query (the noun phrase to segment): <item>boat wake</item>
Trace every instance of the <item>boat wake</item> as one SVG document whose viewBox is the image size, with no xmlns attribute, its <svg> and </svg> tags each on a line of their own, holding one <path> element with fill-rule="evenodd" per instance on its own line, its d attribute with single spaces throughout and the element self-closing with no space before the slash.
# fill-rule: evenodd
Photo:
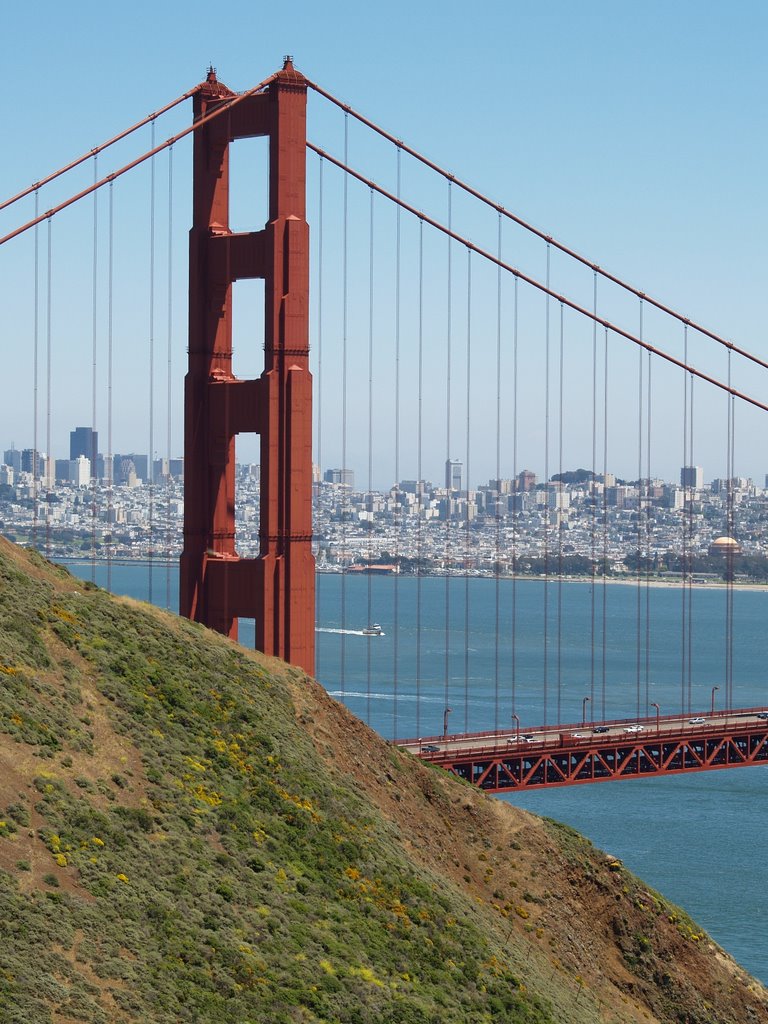
<svg viewBox="0 0 768 1024">
<path fill-rule="evenodd" d="M 385 636 L 385 633 L 381 632 L 372 633 L 372 632 L 364 630 L 348 629 L 324 627 L 315 627 L 315 631 L 321 633 L 338 634 L 358 636 Z"/>
</svg>

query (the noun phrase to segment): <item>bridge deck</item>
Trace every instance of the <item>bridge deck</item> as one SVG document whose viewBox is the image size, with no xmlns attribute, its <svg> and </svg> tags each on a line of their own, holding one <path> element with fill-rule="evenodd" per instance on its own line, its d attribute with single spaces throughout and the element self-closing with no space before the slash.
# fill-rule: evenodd
<svg viewBox="0 0 768 1024">
<path fill-rule="evenodd" d="M 399 742 L 400 746 L 490 792 L 506 792 L 753 765 L 768 764 L 768 712 L 761 707 L 685 716 L 666 716 L 531 729 L 429 737 Z"/>
</svg>

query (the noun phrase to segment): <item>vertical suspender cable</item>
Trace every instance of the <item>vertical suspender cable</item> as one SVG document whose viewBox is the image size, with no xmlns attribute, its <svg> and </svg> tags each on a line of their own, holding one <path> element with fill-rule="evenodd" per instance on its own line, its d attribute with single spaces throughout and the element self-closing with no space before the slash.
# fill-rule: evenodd
<svg viewBox="0 0 768 1024">
<path fill-rule="evenodd" d="M 494 571 L 495 593 L 494 670 L 494 728 L 497 732 L 499 727 L 500 609 L 500 544 L 502 487 L 501 482 L 501 359 L 502 285 L 501 266 L 497 268 L 497 298 L 496 321 L 497 333 L 496 346 L 496 495 L 494 515 L 495 525 L 495 556 Z M 500 261 L 502 257 L 502 216 L 498 212 L 498 235 L 497 254 Z"/>
<path fill-rule="evenodd" d="M 317 229 L 318 245 L 318 286 L 317 341 L 316 345 L 317 357 L 317 383 L 316 388 L 317 400 L 316 404 L 317 412 L 317 458 L 321 479 L 318 485 L 322 490 L 323 451 L 322 449 L 323 425 L 323 304 L 324 292 L 323 288 L 324 224 L 324 193 L 323 184 L 324 158 L 319 157 L 318 204 L 318 225 Z M 315 617 L 318 624 L 322 624 L 323 575 L 317 580 Z M 318 642 L 316 651 L 315 670 L 317 677 L 321 679 L 322 643 Z M 321 641 L 324 634 L 318 634 Z"/>
<path fill-rule="evenodd" d="M 150 159 L 150 237 L 149 270 L 149 389 L 148 397 L 149 413 L 148 461 L 147 472 L 149 487 L 148 525 L 148 599 L 151 604 L 153 597 L 153 555 L 154 533 L 154 324 L 155 302 L 155 156 Z M 155 149 L 155 120 L 151 124 L 151 148 Z"/>
<path fill-rule="evenodd" d="M 452 492 L 449 465 L 451 457 L 451 374 L 452 320 L 452 240 L 449 233 L 447 243 L 447 294 L 446 359 L 446 470 L 445 489 L 446 493 L 445 534 L 445 552 L 444 567 L 445 577 L 444 626 L 445 640 L 444 663 L 444 708 L 448 709 L 450 694 L 450 593 L 451 552 Z M 448 229 L 452 231 L 452 182 L 448 181 Z"/>
<path fill-rule="evenodd" d="M 39 506 L 38 480 L 36 470 L 37 454 L 39 446 L 38 432 L 39 416 L 39 397 L 38 393 L 39 381 L 39 225 L 36 223 L 34 230 L 34 301 L 33 324 L 33 446 L 32 473 L 33 503 L 33 516 L 32 545 L 36 550 L 38 546 Z M 39 191 L 35 190 L 35 218 L 37 221 L 39 206 Z"/>
<path fill-rule="evenodd" d="M 682 548 L 681 571 L 681 595 L 682 599 L 681 614 L 681 714 L 685 714 L 686 705 L 685 698 L 687 667 L 687 611 L 686 607 L 689 590 L 688 580 L 693 571 L 692 556 L 688 546 L 687 508 L 689 498 L 688 461 L 688 374 L 683 370 L 683 455 L 682 462 L 683 470 L 681 482 L 683 501 L 681 520 Z M 688 362 L 688 327 L 684 324 L 684 363 Z"/>
<path fill-rule="evenodd" d="M 517 711 L 517 655 L 516 650 L 517 628 L 517 573 L 518 517 L 522 499 L 519 488 L 518 471 L 518 390 L 519 290 L 519 280 L 516 274 L 514 278 L 513 309 L 513 406 L 512 452 L 514 487 L 514 505 L 512 519 L 512 579 L 511 668 L 511 708 L 513 717 Z"/>
<path fill-rule="evenodd" d="M 597 502 L 596 494 L 597 456 L 597 322 L 595 318 L 592 322 L 592 475 L 590 487 L 591 507 L 590 534 L 591 578 L 592 579 L 590 605 L 591 638 L 590 653 L 590 705 L 594 715 L 595 707 L 595 657 L 596 635 L 596 544 Z M 593 314 L 597 317 L 597 299 L 598 277 L 597 272 L 593 270 Z M 603 493 L 605 490 L 605 479 L 603 479 Z"/>
<path fill-rule="evenodd" d="M 470 592 L 470 546 L 471 542 L 470 493 L 471 465 L 471 351 L 472 329 L 472 277 L 471 250 L 467 249 L 467 344 L 466 367 L 466 435 L 465 522 L 464 555 L 464 688 L 464 732 L 470 732 L 469 709 Z"/>
<path fill-rule="evenodd" d="M 418 360 L 417 379 L 418 401 L 417 440 L 417 481 L 416 485 L 417 531 L 417 587 L 416 622 L 416 736 L 421 734 L 421 671 L 422 649 L 422 606 L 423 544 L 422 527 L 424 492 L 423 481 L 423 321 L 424 273 L 423 220 L 419 220 L 418 280 Z"/>
<path fill-rule="evenodd" d="M 725 705 L 726 709 L 731 707 L 733 637 L 732 633 L 733 613 L 733 595 L 734 553 L 730 548 L 726 555 L 726 605 L 725 628 Z M 734 409 L 732 396 L 727 393 L 727 451 L 726 455 L 727 477 L 727 536 L 730 542 L 734 540 L 734 483 L 733 442 L 734 426 L 733 413 Z M 728 385 L 731 386 L 732 360 L 732 352 L 728 349 Z"/>
<path fill-rule="evenodd" d="M 342 515 L 341 534 L 342 547 L 341 558 L 341 629 L 341 689 L 344 696 L 346 687 L 346 595 L 347 524 L 346 519 L 347 511 L 346 462 L 347 446 L 347 390 L 348 386 L 347 371 L 348 309 L 348 196 L 349 176 L 345 173 L 343 177 L 342 290 L 342 467 L 341 498 Z M 348 167 L 349 131 L 349 117 L 345 111 L 344 126 L 344 162 Z"/>
<path fill-rule="evenodd" d="M 688 670 L 687 695 L 688 713 L 691 714 L 692 704 L 692 667 L 693 645 L 693 598 L 694 594 L 692 572 L 689 579 L 688 620 Z M 690 455 L 689 465 L 694 466 L 694 420 L 695 376 L 690 374 L 690 420 L 689 433 Z M 692 555 L 693 551 L 693 502 L 691 494 L 687 515 L 688 521 L 689 545 Z"/>
<path fill-rule="evenodd" d="M 374 255 L 375 251 L 374 238 L 374 205 L 375 193 L 371 188 L 370 193 L 369 226 L 369 305 L 368 338 L 368 471 L 367 483 L 369 508 L 371 515 L 373 508 L 373 364 L 374 342 Z M 369 528 L 368 541 L 367 605 L 367 624 L 373 623 L 372 604 L 372 578 L 371 567 L 373 559 L 374 532 Z M 371 715 L 371 687 L 372 645 L 369 641 L 367 645 L 367 701 L 366 720 L 370 725 Z M 373 522 L 368 522 L 370 528 Z"/>
<path fill-rule="evenodd" d="M 395 427 L 394 435 L 395 449 L 395 560 L 394 595 L 393 678 L 393 738 L 397 738 L 398 733 L 399 665 L 399 585 L 402 518 L 402 493 L 400 483 L 400 356 L 401 334 L 401 208 L 398 203 L 396 210 L 395 285 Z M 396 175 L 396 194 L 399 200 L 401 192 L 401 150 L 399 145 L 396 149 L 397 170 Z"/>
<path fill-rule="evenodd" d="M 548 724 L 548 692 L 549 602 L 549 427 L 550 405 L 550 296 L 546 293 L 545 300 L 545 391 L 544 414 L 544 550 L 543 630 L 543 714 L 542 721 L 544 725 Z M 551 254 L 550 243 L 546 245 L 546 289 L 550 289 L 550 272 Z"/>
<path fill-rule="evenodd" d="M 107 378 L 107 460 L 106 464 L 107 480 L 107 528 L 108 532 L 107 555 L 107 591 L 112 593 L 112 564 L 114 521 L 113 490 L 114 478 L 114 463 L 112 430 L 113 418 L 113 299 L 114 239 L 114 182 L 109 182 L 109 215 L 108 222 L 109 230 L 108 253 L 108 306 L 107 329 L 108 355 Z"/>
<path fill-rule="evenodd" d="M 91 449 L 89 453 L 90 467 L 91 511 L 91 580 L 95 582 L 96 568 L 97 489 L 96 447 L 95 443 L 97 410 L 97 309 L 98 227 L 98 191 L 93 192 L 93 249 L 92 272 L 92 396 Z M 94 184 L 98 179 L 98 155 L 94 155 Z"/>
<path fill-rule="evenodd" d="M 562 493 L 563 483 L 563 414 L 564 392 L 563 376 L 564 368 L 564 307 L 561 301 L 560 306 L 559 344 L 559 403 L 558 472 L 560 477 L 559 486 L 555 492 L 558 557 L 557 606 L 557 723 L 562 722 L 562 640 L 563 552 L 562 527 L 561 521 L 563 505 L 563 497 Z"/>
<path fill-rule="evenodd" d="M 651 565 L 650 560 L 652 527 L 651 518 L 652 501 L 651 494 L 651 442 L 652 420 L 652 356 L 649 351 L 648 356 L 647 383 L 647 409 L 646 424 L 647 432 L 646 449 L 647 467 L 646 478 L 648 482 L 648 497 L 645 520 L 646 528 L 646 553 L 647 557 L 645 585 L 645 705 L 644 714 L 648 715 L 650 696 L 650 660 L 651 638 L 650 600 L 651 590 L 650 585 Z"/>
<path fill-rule="evenodd" d="M 167 277 L 167 350 L 166 354 L 167 370 L 166 405 L 167 409 L 166 430 L 166 457 L 167 461 L 165 482 L 166 488 L 166 539 L 165 550 L 166 572 L 166 610 L 171 608 L 171 562 L 172 552 L 171 503 L 173 488 L 173 478 L 171 472 L 172 446 L 172 346 L 173 322 L 173 146 L 168 149 L 168 254 Z"/>
<path fill-rule="evenodd" d="M 636 534 L 637 552 L 636 575 L 636 714 L 639 718 L 641 714 L 641 625 L 642 549 L 642 524 L 643 492 L 642 469 L 643 425 L 643 351 L 641 347 L 638 351 L 638 465 L 637 493 L 637 525 Z M 639 337 L 643 338 L 643 301 L 641 297 L 639 312 L 640 316 Z"/>
<path fill-rule="evenodd" d="M 733 706 L 733 670 L 734 648 L 735 644 L 733 627 L 735 598 L 734 585 L 734 572 L 730 572 L 729 576 L 730 600 L 730 615 L 728 627 L 729 647 L 727 706 L 730 710 Z M 732 479 L 735 483 L 735 411 L 736 407 L 735 396 L 730 395 L 731 421 L 730 443 L 731 447 L 730 458 Z M 732 525 L 735 535 L 735 507 L 732 519 Z"/>
<path fill-rule="evenodd" d="M 602 653 L 601 676 L 601 710 L 600 717 L 601 721 L 606 721 L 607 661 L 607 618 L 608 572 L 608 518 L 607 489 L 606 485 L 608 473 L 608 426 L 609 422 L 608 413 L 608 382 L 609 378 L 608 367 L 608 328 L 604 332 L 604 368 L 603 391 L 603 495 L 602 514 L 603 518 L 602 587 Z"/>
<path fill-rule="evenodd" d="M 51 558 L 51 446 L 52 442 L 51 431 L 52 368 L 52 218 L 47 219 L 47 298 L 46 325 L 46 346 L 47 350 L 46 365 L 46 444 L 45 479 L 46 501 L 46 558 Z M 34 468 L 36 473 L 40 471 L 38 452 L 34 452 L 33 460 Z"/>
</svg>

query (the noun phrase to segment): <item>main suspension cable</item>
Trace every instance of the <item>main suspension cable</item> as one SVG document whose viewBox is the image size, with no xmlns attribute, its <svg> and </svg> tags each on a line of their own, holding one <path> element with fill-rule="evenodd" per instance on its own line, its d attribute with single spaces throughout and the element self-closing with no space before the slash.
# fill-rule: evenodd
<svg viewBox="0 0 768 1024">
<path fill-rule="evenodd" d="M 34 218 L 0 238 L 0 246 L 32 228 L 38 223 L 50 218 L 118 178 L 207 124 L 211 121 L 230 110 L 239 103 L 262 90 L 275 80 L 277 72 L 257 85 L 248 90 L 222 102 L 214 110 L 197 120 L 181 131 L 95 183 Z"/>
<path fill-rule="evenodd" d="M 72 170 L 92 157 L 96 157 L 114 144 L 124 139 L 196 94 L 204 85 L 200 83 L 161 108 L 136 123 L 105 142 L 97 146 L 15 195 L 0 203 L 0 212 Z"/>
<path fill-rule="evenodd" d="M 368 119 L 348 105 L 339 100 L 311 80 L 306 79 L 307 85 L 316 92 L 389 142 L 398 146 L 401 150 L 473 197 L 496 211 L 522 228 L 626 291 L 712 340 L 768 370 L 768 363 L 755 355 L 736 346 L 731 342 L 650 296 L 606 270 L 510 211 L 430 160 Z M 309 148 L 315 148 L 308 142 Z"/>
<path fill-rule="evenodd" d="M 685 369 L 698 378 L 768 413 L 768 405 L 689 365 L 667 352 L 654 346 L 603 317 L 599 316 L 567 297 L 552 290 L 545 284 L 507 263 L 453 230 L 450 225 L 446 226 L 391 193 L 373 181 L 343 163 L 312 143 L 307 142 L 308 148 L 363 184 L 453 240 L 458 242 L 483 258 L 513 275 L 518 279 L 588 319 L 595 322 L 620 337 L 680 368 Z M 730 353 L 748 356 L 729 343 L 724 342 Z"/>
</svg>

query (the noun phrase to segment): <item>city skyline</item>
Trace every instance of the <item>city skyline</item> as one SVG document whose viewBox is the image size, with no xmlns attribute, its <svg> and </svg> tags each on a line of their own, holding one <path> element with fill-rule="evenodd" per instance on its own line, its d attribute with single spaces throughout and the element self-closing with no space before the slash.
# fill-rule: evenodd
<svg viewBox="0 0 768 1024">
<path fill-rule="evenodd" d="M 274 31 L 245 48 L 240 32 L 225 30 L 218 55 L 200 30 L 186 25 L 184 40 L 145 77 L 137 75 L 126 39 L 105 70 L 105 86 L 70 118 L 67 101 L 18 66 L 31 91 L 23 114 L 27 146 L 10 150 L 4 170 L 9 194 L 201 79 L 212 58 L 224 83 L 241 90 L 279 65 L 283 50 L 294 53 L 296 66 L 497 200 L 610 269 L 753 350 L 765 349 L 760 299 L 751 289 L 766 213 L 758 171 L 765 161 L 765 133 L 758 130 L 766 73 L 758 43 L 767 15 L 759 4 L 738 3 L 727 20 L 700 6 L 651 4 L 639 15 L 597 3 L 574 16 L 568 4 L 516 9 L 491 5 L 501 31 L 491 40 L 456 7 L 450 18 L 466 25 L 442 54 L 444 78 L 393 89 L 387 63 L 366 58 L 364 15 L 343 44 L 324 28 L 301 26 L 273 12 L 266 14 Z M 154 317 L 150 310 L 149 167 L 114 189 L 116 291 L 112 316 L 115 368 L 113 451 L 149 449 L 148 342 L 155 339 L 154 452 L 178 455 L 186 339 L 186 234 L 189 222 L 189 146 L 174 147 L 174 199 L 167 203 L 168 165 L 164 157 L 155 162 Z M 87 204 L 52 222 L 52 403 L 48 411 L 44 385 L 46 231 L 40 231 L 38 449 L 46 450 L 47 416 L 57 438 L 91 405 L 93 236 L 98 236 L 96 323 L 96 430 L 106 437 L 107 194 L 94 207 Z M 464 385 L 466 325 L 461 294 L 453 302 L 454 385 L 452 423 L 446 424 L 444 380 L 437 379 L 424 401 L 424 454 L 434 479 L 447 457 L 484 465 L 479 477 L 496 475 L 490 424 L 497 398 L 485 341 L 493 342 L 494 274 L 474 269 L 472 394 Z M 373 443 L 378 487 L 394 477 L 394 460 L 382 446 L 400 432 L 403 456 L 415 457 L 414 228 L 403 220 L 402 320 L 404 405 L 396 428 L 388 401 L 395 327 L 391 311 L 392 289 L 378 296 L 376 387 Z M 31 362 L 33 238 L 0 249 L 4 278 L 17 299 L 8 310 L 6 335 L 21 339 L 14 387 L 5 387 L 0 434 L 32 439 Z M 366 196 L 353 195 L 349 303 L 349 416 L 346 460 L 360 474 L 367 466 L 365 255 Z M 570 403 L 563 424 L 566 466 L 592 466 L 591 330 L 566 318 L 566 377 Z M 312 281 L 312 356 L 318 409 L 338 405 L 340 380 L 328 342 L 340 336 L 340 259 L 325 273 L 323 327 L 317 276 Z M 611 349 L 612 399 L 609 461 L 619 476 L 630 479 L 649 455 L 638 451 L 633 357 Z M 550 451 L 544 452 L 544 385 L 533 355 L 518 393 L 518 471 L 524 462 L 539 475 L 556 472 L 558 422 L 550 422 Z M 661 389 L 654 400 L 650 474 L 669 479 L 683 460 L 682 380 L 652 367 Z M 18 39 L 34 33 L 52 76 L 67 74 L 73 59 L 99 71 L 98 29 L 85 19 L 71 55 L 55 46 L 61 11 L 46 3 L 45 29 L 18 10 L 9 16 Z M 263 169 L 264 151 L 255 139 L 233 152 L 234 227 L 258 228 L 267 216 L 259 188 L 244 189 Z M 425 354 L 434 375 L 445 339 L 444 247 L 427 238 Z M 695 457 L 725 476 L 726 401 L 696 390 Z M 259 281 L 236 285 L 236 371 L 246 376 L 260 373 L 260 344 L 252 344 L 261 313 Z M 763 475 L 760 419 L 738 407 L 734 471 L 757 479 Z M 416 35 L 405 41 L 386 26 L 392 58 L 405 67 L 416 58 L 413 39 L 431 42 L 446 13 L 429 4 L 408 14 Z M 521 341 L 535 353 L 543 350 L 545 304 L 521 293 Z M 353 127 L 350 156 L 392 188 L 396 169 Z M 403 187 L 414 201 L 446 218 L 445 194 L 403 163 Z M 395 245 L 394 217 L 377 206 L 377 230 L 383 253 L 375 269 L 381 287 L 391 284 Z M 473 220 L 457 195 L 453 213 L 458 227 L 493 251 L 496 223 Z M 326 168 L 325 245 L 335 246 L 339 233 L 339 185 Z M 501 396 L 504 474 L 512 474 L 512 382 L 507 372 Z M 503 241 L 508 259 L 545 277 L 544 257 L 510 234 Z M 343 463 L 342 443 L 318 413 L 316 462 Z M 342 149 L 342 126 L 310 96 L 312 134 L 327 133 L 336 154 Z M 476 117 L 475 99 L 447 86 L 480 66 L 486 82 L 483 117 Z M 312 257 L 319 247 L 318 166 L 309 160 Z M 695 359 L 724 380 L 730 371 L 721 352 L 707 353 L 697 341 Z M 510 360 L 513 295 L 504 283 L 503 359 Z M 572 279 L 553 255 L 552 284 L 590 291 L 592 282 Z M 548 315 L 553 364 L 557 361 L 559 310 L 553 301 Z M 465 290 L 466 256 L 458 243 L 453 254 L 456 286 Z M 238 459 L 257 459 L 258 438 L 238 438 Z M 760 379 L 733 365 L 734 385 L 761 390 Z M 468 403 L 473 411 L 471 459 L 461 450 Z M 167 335 L 170 339 L 170 444 L 165 409 Z M 549 45 L 536 59 L 523 41 L 546 37 Z M 681 356 L 682 338 L 661 331 L 660 341 Z M 180 107 L 168 130 L 185 127 L 190 111 Z M 504 26 L 515 46 L 516 61 L 508 62 Z M 601 291 L 598 299 L 613 313 L 622 311 Z M 647 309 L 644 330 L 650 334 L 659 327 Z M 253 15 L 237 4 L 232 14 L 248 22 Z M 94 168 L 85 166 L 77 184 L 87 184 Z M 599 139 L 611 139 L 608 156 L 601 156 Z M 549 389 L 556 394 L 559 380 L 553 366 Z M 7 113 L 11 133 L 21 110 Z M 112 168 L 109 155 L 99 161 L 100 172 Z M 2 212 L 2 227 L 13 227 L 9 211 Z M 331 5 L 327 17 L 341 16 L 343 7 Z M 638 331 L 636 308 L 626 320 Z M 10 54 L 9 75 L 21 56 Z M 171 25 L 163 11 L 158 31 Z"/>
</svg>

